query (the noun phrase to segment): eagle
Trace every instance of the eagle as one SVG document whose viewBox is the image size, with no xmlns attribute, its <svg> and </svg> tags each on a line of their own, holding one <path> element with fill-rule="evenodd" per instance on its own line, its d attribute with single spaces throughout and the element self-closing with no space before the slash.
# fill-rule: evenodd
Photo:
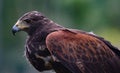
<svg viewBox="0 0 120 73">
<path fill-rule="evenodd" d="M 120 50 L 112 45 L 111 43 L 103 38 L 91 33 L 92 32 L 86 32 L 81 30 L 73 29 L 66 28 L 54 22 L 48 18 L 40 12 L 36 11 L 31 11 L 26 13 L 21 17 L 20 17 L 16 23 L 12 28 L 12 32 L 14 36 L 16 32 L 23 31 L 27 33 L 28 35 L 25 46 L 25 54 L 28 60 L 38 71 L 43 72 L 41 71 L 53 70 L 57 73 L 120 73 Z"/>
</svg>

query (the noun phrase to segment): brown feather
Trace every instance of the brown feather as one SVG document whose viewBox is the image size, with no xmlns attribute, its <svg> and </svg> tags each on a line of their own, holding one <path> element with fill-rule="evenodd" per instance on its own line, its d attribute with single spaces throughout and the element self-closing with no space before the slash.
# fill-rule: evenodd
<svg viewBox="0 0 120 73">
<path fill-rule="evenodd" d="M 120 63 L 118 56 L 102 41 L 92 36 L 81 33 L 77 33 L 67 30 L 60 30 L 62 31 L 57 31 L 52 33 L 48 35 L 46 40 L 47 48 L 49 49 L 50 53 L 54 55 L 59 61 L 74 73 L 105 73 L 119 73 Z"/>
<path fill-rule="evenodd" d="M 97 36 L 98 35 L 90 34 L 90 33 L 79 30 L 73 29 L 68 29 L 61 26 L 49 19 L 39 12 L 35 11 L 31 11 L 23 15 L 17 22 L 13 27 L 12 31 L 13 33 L 14 34 L 19 31 L 23 31 L 27 32 L 29 37 L 28 38 L 25 46 L 26 48 L 25 53 L 27 58 L 34 67 L 41 72 L 41 71 L 52 70 L 54 69 L 56 73 L 120 73 L 120 52 L 117 48 L 113 46 L 107 41 L 102 38 Z M 17 27 L 20 26 L 22 27 Z"/>
</svg>

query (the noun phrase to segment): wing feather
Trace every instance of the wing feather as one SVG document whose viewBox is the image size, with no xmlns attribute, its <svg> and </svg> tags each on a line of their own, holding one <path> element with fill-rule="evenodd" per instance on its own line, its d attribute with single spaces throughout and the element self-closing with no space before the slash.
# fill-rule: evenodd
<svg viewBox="0 0 120 73">
<path fill-rule="evenodd" d="M 46 39 L 46 44 L 48 49 L 52 55 L 56 58 L 55 61 L 59 61 L 60 62 L 73 73 L 120 73 L 119 68 L 120 70 L 120 59 L 116 55 L 109 47 L 109 46 L 104 43 L 104 42 L 97 38 L 90 35 L 88 35 L 81 33 L 76 33 L 69 30 L 60 30 L 55 32 L 54 32 L 48 35 Z"/>
</svg>

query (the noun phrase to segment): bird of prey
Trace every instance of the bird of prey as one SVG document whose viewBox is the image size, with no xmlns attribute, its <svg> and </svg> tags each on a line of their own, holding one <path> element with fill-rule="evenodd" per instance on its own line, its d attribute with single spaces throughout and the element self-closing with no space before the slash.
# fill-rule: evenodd
<svg viewBox="0 0 120 73">
<path fill-rule="evenodd" d="M 103 38 L 100 37 L 94 34 L 80 30 L 74 29 L 69 29 L 59 25 L 51 20 L 49 19 L 41 13 L 37 11 L 32 11 L 27 13 L 26 13 L 21 17 L 18 20 L 12 29 L 13 34 L 14 36 L 16 32 L 21 31 L 25 31 L 28 35 L 29 36 L 26 42 L 25 47 L 26 48 L 25 50 L 26 56 L 30 63 L 39 71 L 53 70 L 57 73 L 120 73 L 120 51 L 110 43 Z"/>
</svg>

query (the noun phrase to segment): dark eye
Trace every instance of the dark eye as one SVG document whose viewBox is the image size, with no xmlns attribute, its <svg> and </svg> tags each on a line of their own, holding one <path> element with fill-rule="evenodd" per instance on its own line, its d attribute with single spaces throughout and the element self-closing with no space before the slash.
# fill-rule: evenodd
<svg viewBox="0 0 120 73">
<path fill-rule="evenodd" d="M 31 23 L 32 20 L 28 19 L 23 20 L 28 23 Z"/>
</svg>

